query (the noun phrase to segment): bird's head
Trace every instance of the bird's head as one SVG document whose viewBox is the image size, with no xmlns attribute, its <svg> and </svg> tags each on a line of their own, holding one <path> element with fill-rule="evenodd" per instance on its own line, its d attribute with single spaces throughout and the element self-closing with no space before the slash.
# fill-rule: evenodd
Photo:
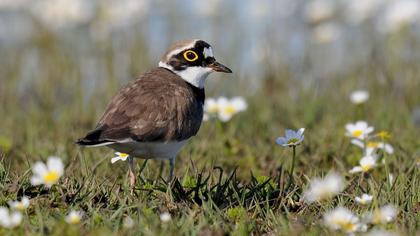
<svg viewBox="0 0 420 236">
<path fill-rule="evenodd" d="M 200 88 L 204 87 L 205 80 L 210 73 L 215 71 L 218 72 L 233 73 L 230 69 L 217 61 L 214 57 L 212 47 L 204 41 L 196 39 L 195 40 L 181 41 L 173 44 L 163 57 L 159 63 L 159 66 L 170 70 L 178 75 L 183 79 L 193 85 Z"/>
</svg>

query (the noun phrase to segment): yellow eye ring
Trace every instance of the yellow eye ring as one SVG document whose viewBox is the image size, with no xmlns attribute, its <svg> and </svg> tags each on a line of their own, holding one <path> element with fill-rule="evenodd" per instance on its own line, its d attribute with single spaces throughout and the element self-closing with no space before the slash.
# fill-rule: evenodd
<svg viewBox="0 0 420 236">
<path fill-rule="evenodd" d="M 192 62 L 198 59 L 198 57 L 197 53 L 191 50 L 188 50 L 184 52 L 183 55 L 185 59 L 186 60 L 190 62 Z"/>
</svg>

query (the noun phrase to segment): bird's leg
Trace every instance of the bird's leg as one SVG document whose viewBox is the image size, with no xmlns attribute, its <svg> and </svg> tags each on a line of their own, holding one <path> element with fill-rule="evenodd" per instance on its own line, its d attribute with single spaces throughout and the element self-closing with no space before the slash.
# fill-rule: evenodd
<svg viewBox="0 0 420 236">
<path fill-rule="evenodd" d="M 163 170 L 164 166 L 164 160 L 162 160 L 160 164 L 158 177 L 159 179 L 162 175 Z"/>
<path fill-rule="evenodd" d="M 169 173 L 168 182 L 171 182 L 173 178 L 174 167 L 175 161 L 175 156 L 174 158 L 170 158 L 169 161 L 169 166 L 170 168 Z"/>
<path fill-rule="evenodd" d="M 131 191 L 133 191 L 135 186 L 136 180 L 135 172 L 134 161 L 133 157 L 130 155 L 128 158 L 129 174 L 130 187 Z"/>
</svg>

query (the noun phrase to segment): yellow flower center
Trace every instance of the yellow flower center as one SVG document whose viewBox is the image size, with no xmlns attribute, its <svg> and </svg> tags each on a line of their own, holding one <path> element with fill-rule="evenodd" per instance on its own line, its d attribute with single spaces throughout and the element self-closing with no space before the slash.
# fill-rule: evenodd
<svg viewBox="0 0 420 236">
<path fill-rule="evenodd" d="M 231 105 L 226 105 L 228 106 L 224 107 L 223 111 L 228 114 L 234 114 L 236 111 L 235 107 Z"/>
<path fill-rule="evenodd" d="M 129 155 L 125 153 L 120 153 L 119 156 L 121 159 L 125 161 Z"/>
<path fill-rule="evenodd" d="M 54 171 L 50 171 L 45 175 L 43 177 L 45 184 L 55 184 L 58 180 L 60 176 L 58 172 Z"/>
<path fill-rule="evenodd" d="M 379 145 L 379 143 L 377 142 L 368 142 L 367 145 L 367 147 L 373 148 L 377 148 Z"/>
<path fill-rule="evenodd" d="M 217 113 L 218 112 L 218 108 L 217 105 L 212 105 L 214 106 L 209 106 L 208 108 L 208 112 L 211 113 Z"/>
<path fill-rule="evenodd" d="M 334 223 L 338 225 L 344 232 L 354 232 L 356 230 L 357 226 L 357 225 L 349 221 L 345 220 L 335 220 Z"/>
<path fill-rule="evenodd" d="M 372 167 L 372 165 L 368 164 L 370 165 L 362 165 L 361 167 L 363 172 L 365 172 L 369 171 Z"/>
<path fill-rule="evenodd" d="M 78 224 L 80 221 L 80 217 L 76 216 L 72 216 L 70 219 L 70 223 L 73 224 Z"/>
<path fill-rule="evenodd" d="M 17 210 L 24 210 L 26 208 L 22 202 L 20 202 L 16 204 L 15 207 Z"/>
<path fill-rule="evenodd" d="M 378 132 L 376 135 L 382 139 L 387 139 L 391 137 L 391 134 L 389 132 L 385 131 L 380 131 L 382 132 Z"/>
<path fill-rule="evenodd" d="M 292 138 L 288 140 L 287 144 L 294 144 L 298 142 L 299 140 L 296 138 Z"/>
<path fill-rule="evenodd" d="M 383 220 L 384 217 L 383 216 L 381 213 L 382 212 L 376 211 L 373 215 L 371 222 L 373 224 L 380 224 Z"/>
<path fill-rule="evenodd" d="M 356 130 L 352 132 L 352 135 L 356 137 L 357 137 L 361 136 L 363 132 L 360 130 Z"/>
</svg>

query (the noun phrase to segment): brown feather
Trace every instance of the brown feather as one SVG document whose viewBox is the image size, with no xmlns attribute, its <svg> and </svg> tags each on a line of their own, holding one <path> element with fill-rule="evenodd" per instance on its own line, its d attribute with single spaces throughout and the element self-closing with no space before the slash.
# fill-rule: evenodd
<svg viewBox="0 0 420 236">
<path fill-rule="evenodd" d="M 204 89 L 199 89 L 193 86 L 174 73 L 164 68 L 155 68 L 121 89 L 112 99 L 94 131 L 89 133 L 95 140 L 88 139 L 89 135 L 85 137 L 86 141 L 100 142 L 111 141 L 118 141 L 130 138 L 140 142 L 162 142 L 186 140 L 197 133 L 201 125 L 203 113 Z"/>
</svg>

